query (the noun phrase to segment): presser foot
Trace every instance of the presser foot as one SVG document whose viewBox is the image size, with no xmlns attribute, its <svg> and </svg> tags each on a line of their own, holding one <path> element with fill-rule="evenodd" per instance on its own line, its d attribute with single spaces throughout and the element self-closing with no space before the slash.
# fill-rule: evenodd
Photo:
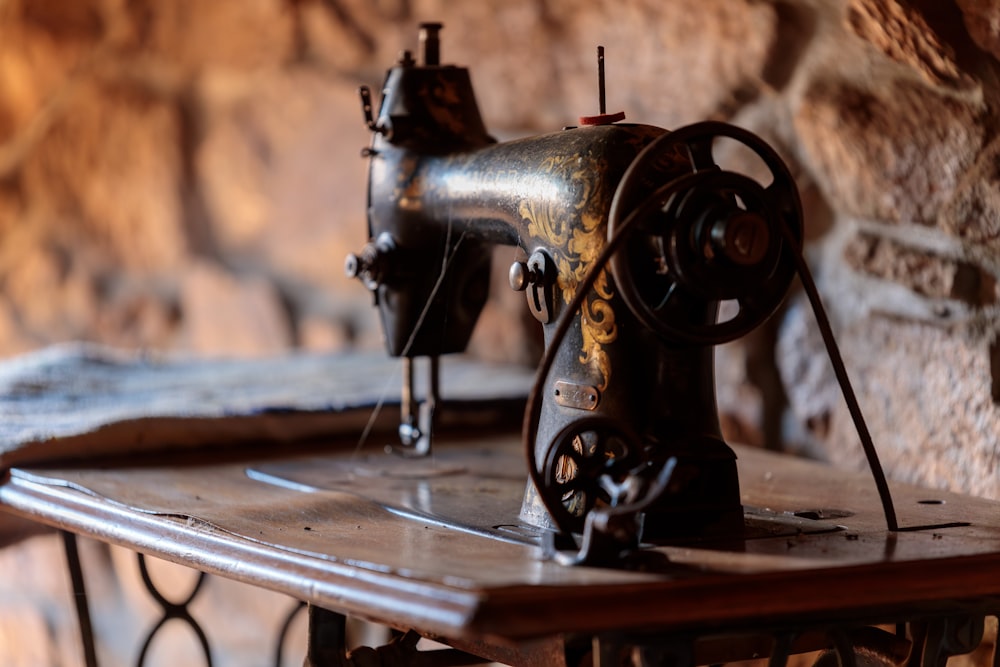
<svg viewBox="0 0 1000 667">
<path fill-rule="evenodd" d="M 440 369 L 439 356 L 428 357 L 427 384 L 424 399 L 419 401 L 414 390 L 415 379 L 414 358 L 403 357 L 402 373 L 401 412 L 401 421 L 398 429 L 399 443 L 386 445 L 386 453 L 411 458 L 425 457 L 430 455 L 436 422 L 436 409 L 440 393 L 439 373 Z"/>
</svg>

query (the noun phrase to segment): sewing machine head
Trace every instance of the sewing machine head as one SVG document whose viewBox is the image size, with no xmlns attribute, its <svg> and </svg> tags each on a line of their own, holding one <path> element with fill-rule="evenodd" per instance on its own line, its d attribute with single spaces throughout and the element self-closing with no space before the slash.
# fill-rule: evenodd
<svg viewBox="0 0 1000 667">
<path fill-rule="evenodd" d="M 733 453 L 721 438 L 715 399 L 712 346 L 745 334 L 774 313 L 792 280 L 802 232 L 801 209 L 794 181 L 776 153 L 755 135 L 724 123 L 701 123 L 670 132 L 654 126 L 620 123 L 623 113 L 582 118 L 579 126 L 527 139 L 496 143 L 483 128 L 467 69 L 439 64 L 438 24 L 421 27 L 421 63 L 406 53 L 388 72 L 377 116 L 365 89 L 361 97 L 373 138 L 370 150 L 368 246 L 347 260 L 348 273 L 361 279 L 376 297 L 389 354 L 409 360 L 464 350 L 486 298 L 492 245 L 516 246 L 524 255 L 510 267 L 511 288 L 526 292 L 528 308 L 545 329 L 546 355 L 525 421 L 531 475 L 521 517 L 532 524 L 558 528 L 562 535 L 584 532 L 589 515 L 600 516 L 607 533 L 630 533 L 624 540 L 654 540 L 741 530 L 743 519 Z M 432 365 L 430 398 L 421 420 L 406 377 L 401 434 L 404 448 L 425 453 L 430 445 L 437 375 Z M 712 148 L 717 137 L 732 138 L 757 154 L 772 174 L 769 185 L 718 167 Z M 720 320 L 720 303 L 729 314 Z"/>
</svg>

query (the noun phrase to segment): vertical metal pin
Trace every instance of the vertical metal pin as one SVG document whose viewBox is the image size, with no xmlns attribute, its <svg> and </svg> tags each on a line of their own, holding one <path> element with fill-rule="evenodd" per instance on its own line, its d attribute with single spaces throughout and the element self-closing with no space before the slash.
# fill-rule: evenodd
<svg viewBox="0 0 1000 667">
<path fill-rule="evenodd" d="M 419 436 L 417 429 L 419 410 L 419 405 L 414 390 L 415 378 L 414 359 L 409 357 L 402 357 L 402 366 L 401 407 L 401 421 L 399 431 L 400 438 L 404 446 L 414 446 Z"/>
<path fill-rule="evenodd" d="M 430 356 L 426 392 L 422 400 L 418 399 L 414 389 L 416 378 L 415 359 L 403 356 L 402 363 L 401 419 L 398 430 L 400 446 L 387 446 L 387 451 L 407 457 L 415 457 L 426 456 L 430 454 L 436 423 L 436 411 L 440 398 L 440 373 L 439 356 Z"/>
<path fill-rule="evenodd" d="M 602 115 L 606 114 L 605 76 L 605 65 L 604 46 L 597 46 L 598 73 L 599 97 L 599 113 Z"/>
<path fill-rule="evenodd" d="M 443 26 L 442 23 L 429 23 L 421 23 L 419 27 L 419 39 L 422 61 L 422 65 L 427 66 L 436 66 L 440 65 L 440 32 Z"/>
</svg>

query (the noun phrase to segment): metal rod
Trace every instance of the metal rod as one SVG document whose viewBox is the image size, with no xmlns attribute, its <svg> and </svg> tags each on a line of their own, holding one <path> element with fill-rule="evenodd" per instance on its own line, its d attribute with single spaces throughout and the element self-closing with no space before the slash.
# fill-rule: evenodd
<svg viewBox="0 0 1000 667">
<path fill-rule="evenodd" d="M 80 558 L 75 535 L 67 531 L 61 531 L 73 592 L 75 605 L 77 613 L 85 662 L 86 667 L 97 667 L 96 647 Z"/>
<path fill-rule="evenodd" d="M 597 46 L 598 72 L 599 98 L 599 113 L 602 115 L 606 114 L 605 72 L 605 63 L 604 46 Z"/>
<path fill-rule="evenodd" d="M 412 428 L 416 423 L 418 412 L 418 406 L 414 390 L 414 359 L 410 357 L 402 357 L 401 409 L 401 428 L 406 427 Z M 400 435 L 404 445 L 412 445 L 412 436 L 409 432 L 405 433 L 401 431 Z"/>
<path fill-rule="evenodd" d="M 291 628 L 292 624 L 302 610 L 306 608 L 306 603 L 302 601 L 297 601 L 297 603 L 287 616 L 284 621 L 280 629 L 276 645 L 274 663 L 275 667 L 283 667 L 284 661 L 283 657 L 284 653 L 284 644 Z"/>
<path fill-rule="evenodd" d="M 795 262 L 798 275 L 812 309 L 838 383 L 859 437 L 878 492 L 888 529 L 893 532 L 900 531 L 890 490 L 873 441 L 848 375 L 830 323 L 810 271 L 802 253 L 796 246 L 794 238 L 787 224 L 782 217 L 780 226 L 785 242 L 795 249 L 791 254 Z"/>
<path fill-rule="evenodd" d="M 308 627 L 307 652 L 303 667 L 323 667 L 329 665 L 345 664 L 347 655 L 346 634 L 346 616 L 314 605 L 308 604 Z"/>
<path fill-rule="evenodd" d="M 789 632 L 783 632 L 774 637 L 774 643 L 771 654 L 768 661 L 768 667 L 786 667 L 791 651 L 794 638 L 794 634 Z"/>
<path fill-rule="evenodd" d="M 427 394 L 425 397 L 425 403 L 429 412 L 429 420 L 427 425 L 429 434 L 433 430 L 435 419 L 436 409 L 440 399 L 440 356 L 434 355 L 429 358 L 429 373 Z"/>
</svg>

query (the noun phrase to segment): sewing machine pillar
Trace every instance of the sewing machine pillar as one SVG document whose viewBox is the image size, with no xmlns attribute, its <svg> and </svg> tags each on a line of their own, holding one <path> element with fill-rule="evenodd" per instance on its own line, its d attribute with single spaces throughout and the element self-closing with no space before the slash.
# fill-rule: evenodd
<svg viewBox="0 0 1000 667">
<path fill-rule="evenodd" d="M 548 450 L 559 434 L 582 422 L 605 419 L 620 424 L 648 450 L 645 455 L 658 465 L 675 456 L 677 464 L 667 493 L 644 515 L 642 539 L 657 542 L 698 537 L 742 535 L 743 517 L 735 455 L 722 437 L 716 404 L 714 373 L 714 350 L 712 346 L 678 347 L 664 346 L 653 334 L 634 320 L 619 299 L 613 299 L 617 339 L 605 347 L 607 384 L 599 389 L 600 375 L 578 361 L 584 345 L 582 325 L 573 327 L 564 341 L 544 390 L 542 409 L 534 451 L 538 468 L 544 469 Z M 519 518 L 532 525 L 553 529 L 553 522 L 533 484 L 528 483 Z M 584 510 L 567 497 L 570 513 Z M 704 317 L 714 317 L 715 305 L 707 304 Z M 579 446 L 586 446 L 587 432 L 578 434 Z M 545 325 L 547 339 L 555 325 Z M 565 398 L 569 386 L 573 398 Z"/>
</svg>

